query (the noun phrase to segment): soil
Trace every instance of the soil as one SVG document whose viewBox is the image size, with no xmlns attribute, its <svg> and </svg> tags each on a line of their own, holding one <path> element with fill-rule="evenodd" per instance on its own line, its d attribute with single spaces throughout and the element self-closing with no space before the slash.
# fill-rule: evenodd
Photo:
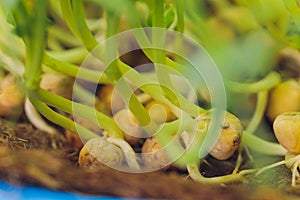
<svg viewBox="0 0 300 200">
<path fill-rule="evenodd" d="M 241 184 L 226 185 L 212 185 L 196 183 L 189 179 L 185 173 L 174 170 L 166 172 L 156 172 L 140 174 L 131 174 L 118 171 L 104 166 L 92 169 L 80 168 L 77 163 L 78 151 L 66 142 L 65 138 L 61 135 L 52 136 L 33 128 L 31 124 L 24 122 L 12 126 L 2 119 L 0 121 L 0 179 L 16 185 L 29 185 L 40 186 L 54 190 L 67 191 L 92 195 L 103 195 L 125 197 L 167 199 L 251 199 L 298 199 L 296 194 L 286 190 L 283 192 L 268 184 L 258 187 L 252 187 Z M 208 157 L 203 166 L 205 170 L 205 176 L 211 176 L 221 174 L 225 171 L 230 171 L 234 165 L 232 160 L 220 162 Z"/>
</svg>

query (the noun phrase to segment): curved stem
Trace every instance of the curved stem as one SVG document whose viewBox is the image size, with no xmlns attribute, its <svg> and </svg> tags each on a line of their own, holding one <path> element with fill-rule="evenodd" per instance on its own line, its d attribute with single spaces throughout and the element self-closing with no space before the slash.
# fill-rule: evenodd
<svg viewBox="0 0 300 200">
<path fill-rule="evenodd" d="M 167 94 L 169 94 L 169 98 L 168 98 L 173 104 L 177 106 L 180 105 L 182 110 L 186 112 L 195 116 L 197 116 L 201 113 L 205 112 L 205 110 L 197 106 L 189 101 L 180 94 L 175 90 L 171 91 L 173 92 L 167 91 Z M 154 58 L 153 51 L 148 48 L 153 47 L 150 42 L 148 37 L 143 29 L 136 29 L 133 33 L 138 43 L 145 54 L 151 61 L 155 63 Z M 126 13 L 128 17 L 128 19 L 130 23 L 133 28 L 141 28 L 142 26 L 140 22 L 136 16 L 137 16 L 136 11 L 134 8 L 133 4 L 130 2 L 126 4 Z M 186 66 L 176 63 L 172 61 L 167 57 L 163 58 L 165 59 L 166 65 L 178 71 L 180 69 L 180 73 L 185 70 L 187 70 Z M 121 63 L 120 65 L 123 69 L 127 69 L 127 67 L 125 63 Z M 166 84 L 166 86 L 170 86 L 172 85 Z M 164 96 L 166 91 L 163 92 Z M 160 78 L 163 79 L 163 77 Z"/>
<path fill-rule="evenodd" d="M 62 29 L 60 26 L 56 25 L 52 26 L 51 26 L 46 30 L 48 30 L 48 34 L 55 38 L 57 40 L 61 43 L 68 46 L 76 46 L 80 45 L 80 41 L 73 35 L 69 33 L 71 32 Z"/>
<path fill-rule="evenodd" d="M 244 170 L 236 174 L 231 174 L 218 177 L 215 177 L 207 178 L 202 175 L 199 170 L 197 164 L 188 164 L 187 167 L 188 173 L 189 171 L 189 176 L 195 181 L 203 183 L 218 184 L 226 183 L 239 182 L 243 181 L 244 176 L 248 174 L 250 174 L 256 172 L 256 170 L 255 169 L 251 170 Z"/>
<path fill-rule="evenodd" d="M 119 66 L 122 73 L 131 83 L 135 85 L 142 86 L 141 89 L 142 90 L 146 93 L 150 95 L 154 99 L 158 101 L 160 101 L 167 105 L 174 111 L 178 118 L 182 115 L 181 109 L 191 115 L 194 117 L 196 117 L 200 114 L 206 111 L 206 110 L 194 104 L 186 99 L 185 100 L 177 96 L 179 100 L 181 108 L 180 109 L 172 103 L 166 98 L 162 89 L 157 83 L 156 81 L 146 80 L 143 76 L 133 69 L 128 66 L 124 63 L 120 62 Z M 178 95 L 176 93 L 176 91 L 174 91 L 174 95 Z"/>
<path fill-rule="evenodd" d="M 227 84 L 227 86 L 231 91 L 239 93 L 256 93 L 262 91 L 268 90 L 279 84 L 281 82 L 281 78 L 279 74 L 276 72 L 270 72 L 268 75 L 261 80 L 253 83 L 242 83 L 234 81 L 229 81 Z"/>
<path fill-rule="evenodd" d="M 130 169 L 135 171 L 140 170 L 140 167 L 137 161 L 134 150 L 132 148 L 125 140 L 121 140 L 116 138 L 112 138 L 110 137 L 106 139 L 113 144 L 119 146 L 122 150 L 124 154 L 127 161 L 127 163 Z"/>
<path fill-rule="evenodd" d="M 275 167 L 286 164 L 287 163 L 293 163 L 295 164 L 298 159 L 299 161 L 299 156 L 294 156 L 296 157 L 293 157 L 287 160 L 283 160 L 272 164 L 262 168 L 257 171 L 255 175 L 257 176 L 266 171 Z M 293 164 L 292 166 L 294 166 Z"/>
<path fill-rule="evenodd" d="M 90 52 L 98 46 L 98 42 L 94 38 L 88 28 L 84 19 L 83 3 L 82 0 L 73 0 L 73 11 L 71 3 L 64 2 L 65 0 L 61 1 L 63 9 L 65 6 L 66 10 L 64 14 L 67 19 L 67 22 L 73 32 L 79 36 L 87 49 Z M 131 95 L 129 105 L 128 105 L 130 109 L 136 117 L 140 124 L 144 126 L 147 125 L 146 129 L 150 132 L 152 132 L 158 128 L 153 123 L 148 122 L 152 122 L 149 115 L 142 105 L 138 100 L 131 90 L 127 83 L 123 81 L 122 88 L 119 92 L 123 99 L 127 100 L 128 95 Z M 122 76 L 118 69 L 118 62 L 114 62 L 110 63 L 105 63 L 110 65 L 105 72 L 109 79 L 114 85 L 119 82 Z M 107 33 L 107 37 L 112 36 L 117 33 L 118 29 L 118 23 L 119 17 L 112 13 L 108 13 L 113 15 L 107 17 L 108 23 Z M 111 58 L 116 59 L 117 49 L 116 44 L 106 44 L 106 57 L 105 61 L 111 62 Z M 102 56 L 96 55 L 97 58 L 101 58 Z M 127 101 L 124 102 L 128 103 Z"/>
<path fill-rule="evenodd" d="M 71 101 L 62 97 L 41 89 L 40 88 L 39 93 L 39 94 L 43 101 L 48 104 L 57 108 L 65 112 L 72 114 L 80 114 L 80 116 L 97 124 L 98 122 L 101 127 L 102 128 L 108 131 L 108 133 L 111 137 L 122 138 L 123 138 L 123 136 L 122 132 L 116 124 L 111 118 L 100 112 L 96 110 L 91 107 L 74 102 Z"/>
<path fill-rule="evenodd" d="M 98 46 L 98 43 L 92 34 L 87 25 L 85 19 L 84 9 L 83 4 L 83 0 L 72 0 L 73 10 L 73 19 L 75 23 L 74 24 L 76 25 L 76 29 L 77 29 L 81 40 L 87 49 L 90 52 Z M 66 0 L 61 0 L 64 1 Z"/>
<path fill-rule="evenodd" d="M 62 115 L 61 115 L 54 111 L 50 108 L 43 102 L 39 100 L 38 95 L 35 91 L 29 90 L 28 93 L 28 97 L 31 102 L 36 109 L 40 113 L 50 121 L 58 125 L 67 129 L 76 134 L 80 133 L 80 137 L 85 140 L 88 140 L 92 138 L 99 137 L 99 136 L 89 130 L 78 124 L 77 124 L 70 119 Z"/>
<path fill-rule="evenodd" d="M 81 47 L 77 48 L 74 48 L 66 50 L 58 51 L 47 51 L 47 54 L 55 58 L 64 62 L 75 63 L 80 63 L 86 58 L 87 58 L 89 52 L 85 49 Z"/>
<path fill-rule="evenodd" d="M 38 129 L 47 133 L 52 134 L 50 135 L 54 135 L 60 132 L 57 130 L 45 122 L 43 118 L 42 118 L 40 114 L 31 103 L 27 97 L 25 101 L 25 106 L 24 110 L 29 121 Z"/>
<path fill-rule="evenodd" d="M 246 129 L 247 133 L 251 133 L 250 134 L 254 133 L 261 121 L 264 115 L 268 100 L 268 92 L 266 91 L 262 91 L 257 94 L 257 98 L 256 107 L 254 113 L 254 114 L 251 119 L 251 120 L 248 125 Z"/>
<path fill-rule="evenodd" d="M 243 134 L 242 140 L 242 144 L 246 145 L 246 146 L 255 151 L 266 155 L 280 156 L 284 156 L 287 152 L 287 150 L 277 143 L 269 142 L 258 137 L 253 134 L 249 133 L 246 131 L 244 131 Z"/>
<path fill-rule="evenodd" d="M 45 53 L 44 55 L 43 64 L 44 64 L 52 69 L 56 71 L 61 72 L 67 75 L 78 78 L 88 81 L 96 83 L 105 83 L 109 84 L 110 82 L 107 77 L 103 72 L 87 69 L 83 67 L 79 67 L 79 66 L 61 61 L 50 56 L 49 54 Z"/>
</svg>

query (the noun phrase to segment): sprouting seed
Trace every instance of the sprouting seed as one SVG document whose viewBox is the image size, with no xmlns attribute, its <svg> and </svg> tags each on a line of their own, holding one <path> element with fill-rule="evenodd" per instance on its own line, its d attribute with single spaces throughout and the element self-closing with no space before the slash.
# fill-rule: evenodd
<svg viewBox="0 0 300 200">
<path fill-rule="evenodd" d="M 171 112 L 170 108 L 166 105 L 155 100 L 153 100 L 148 103 L 147 103 L 145 107 L 147 111 L 148 111 L 151 118 L 151 119 L 155 121 L 156 123 L 161 124 L 165 122 L 169 122 L 175 119 L 177 117 Z"/>
<path fill-rule="evenodd" d="M 286 112 L 277 116 L 273 124 L 273 127 L 275 135 L 280 144 L 290 152 L 293 153 L 299 154 L 300 152 L 300 112 Z"/>
<path fill-rule="evenodd" d="M 138 122 L 134 116 L 129 109 L 122 109 L 113 116 L 113 118 L 119 127 L 123 132 L 124 137 L 127 142 L 132 145 L 138 144 L 144 132 L 143 128 L 138 125 Z"/>
<path fill-rule="evenodd" d="M 170 167 L 169 162 L 170 164 L 170 160 L 167 155 L 165 151 L 164 151 L 159 143 L 158 139 L 155 137 L 150 137 L 152 138 L 147 138 L 145 142 L 142 147 L 143 159 L 146 166 L 152 169 L 161 169 L 165 170 L 169 168 Z"/>
<path fill-rule="evenodd" d="M 243 128 L 241 122 L 237 117 L 232 114 L 228 112 L 226 112 L 225 119 L 222 128 L 221 133 L 214 146 L 211 150 L 209 154 L 215 158 L 219 160 L 225 160 L 231 157 L 238 148 L 240 144 L 241 140 L 242 132 Z M 210 120 L 211 112 L 207 112 L 196 119 L 200 120 L 199 125 L 203 129 L 207 129 L 211 119 Z"/>
<path fill-rule="evenodd" d="M 269 103 L 267 113 L 268 118 L 272 121 L 279 115 L 285 112 L 289 112 L 300 111 L 300 82 L 295 79 L 291 79 L 282 83 L 276 87 L 271 91 Z"/>
<path fill-rule="evenodd" d="M 87 142 L 83 147 L 80 152 L 78 161 L 80 166 L 83 167 L 91 167 L 89 168 L 97 167 L 104 164 L 110 167 L 116 167 L 120 166 L 123 160 L 123 153 L 121 149 L 115 145 L 102 138 L 94 138 L 87 141 Z"/>
</svg>

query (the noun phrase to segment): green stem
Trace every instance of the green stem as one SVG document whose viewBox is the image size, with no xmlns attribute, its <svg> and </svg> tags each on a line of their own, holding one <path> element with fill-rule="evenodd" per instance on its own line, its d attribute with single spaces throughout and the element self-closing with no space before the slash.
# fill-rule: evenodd
<svg viewBox="0 0 300 200">
<path fill-rule="evenodd" d="M 81 38 L 75 23 L 74 16 L 72 9 L 71 0 L 60 0 L 61 5 L 61 9 L 63 16 L 63 17 L 67 24 L 69 28 L 73 33 L 76 37 Z"/>
<path fill-rule="evenodd" d="M 48 34 L 52 36 L 59 41 L 65 45 L 70 46 L 76 46 L 80 45 L 80 41 L 73 35 L 68 31 L 64 30 L 57 25 L 53 25 L 55 26 L 50 26 L 48 29 Z"/>
<path fill-rule="evenodd" d="M 45 90 L 40 89 L 39 91 L 39 95 L 41 98 L 45 103 L 55 107 L 65 112 L 72 114 L 80 114 L 80 116 L 96 124 L 99 123 L 100 127 L 108 131 L 108 134 L 112 137 L 119 138 L 123 138 L 122 132 L 118 127 L 114 121 L 114 120 L 100 112 L 96 110 L 91 107 L 74 102 L 57 95 L 56 95 Z"/>
<path fill-rule="evenodd" d="M 80 133 L 81 138 L 85 140 L 88 140 L 95 137 L 99 137 L 99 136 L 87 129 L 80 125 L 75 123 L 70 119 L 62 115 L 61 115 L 54 111 L 50 108 L 43 102 L 39 100 L 39 95 L 33 90 L 28 90 L 28 95 L 29 99 L 34 106 L 37 110 L 40 113 L 52 122 L 71 131 L 72 132 L 77 134 Z"/>
<path fill-rule="evenodd" d="M 118 45 L 116 39 L 107 40 L 106 46 L 106 65 L 107 67 L 105 72 L 113 84 L 113 85 L 117 85 L 116 90 L 117 88 L 118 92 L 135 117 L 138 121 L 140 125 L 145 127 L 146 131 L 149 133 L 154 133 L 158 127 L 155 123 L 150 117 L 148 113 L 142 104 L 138 99 L 128 84 L 123 77 L 123 75 L 119 68 L 120 59 L 115 59 L 118 57 L 117 53 Z M 111 37 L 118 33 L 119 21 L 119 16 L 111 12 L 107 12 L 107 32 L 106 34 L 107 38 Z"/>
<path fill-rule="evenodd" d="M 178 160 L 178 159 L 185 151 L 185 150 L 179 142 L 179 138 L 175 137 L 175 135 L 179 136 L 179 128 L 183 127 L 181 125 L 182 121 L 178 119 L 172 122 L 166 123 L 165 123 L 161 129 L 157 134 L 156 136 L 160 144 L 164 149 L 170 160 Z M 184 166 L 184 164 L 180 163 L 175 163 L 180 166 Z"/>
<path fill-rule="evenodd" d="M 134 34 L 136 39 L 139 45 L 145 54 L 151 61 L 155 63 L 154 58 L 153 51 L 151 50 L 151 46 L 153 50 L 153 48 L 145 32 L 142 28 L 142 26 L 140 22 L 136 16 L 138 16 L 132 2 L 130 2 L 126 4 L 126 14 L 128 17 L 129 23 L 131 24 L 132 28 L 138 28 L 133 31 Z M 198 116 L 200 112 L 201 113 L 205 112 L 205 110 L 192 103 L 186 99 L 180 94 L 174 90 L 170 92 L 170 90 L 166 92 L 169 94 L 169 100 L 175 105 L 180 105 L 182 110 L 194 116 Z M 181 71 L 187 70 L 186 66 L 178 64 L 166 57 L 164 59 L 166 63 L 166 65 L 176 70 L 181 69 Z M 123 69 L 127 70 L 127 67 L 125 63 L 120 63 L 123 64 L 119 66 L 123 68 Z"/>
<path fill-rule="evenodd" d="M 284 156 L 287 152 L 287 150 L 280 145 L 280 144 L 267 141 L 256 136 L 256 135 L 249 133 L 246 131 L 244 131 L 243 134 L 242 140 L 242 144 L 246 145 L 248 147 L 254 151 L 267 155 L 278 156 Z"/>
<path fill-rule="evenodd" d="M 44 56 L 43 64 L 44 64 L 52 69 L 56 71 L 61 72 L 67 75 L 78 78 L 88 81 L 96 83 L 105 83 L 109 84 L 110 82 L 105 74 L 102 72 L 97 71 L 84 68 L 85 67 L 80 67 L 76 65 L 69 63 L 64 62 L 54 58 L 49 55 L 50 54 L 45 53 Z"/>
<path fill-rule="evenodd" d="M 88 56 L 88 52 L 86 49 L 79 47 L 81 48 L 75 48 L 66 50 L 58 51 L 48 51 L 47 54 L 55 58 L 64 62 L 73 63 L 80 63 Z"/>
<path fill-rule="evenodd" d="M 184 9 L 185 5 L 183 0 L 176 0 L 176 5 L 177 17 L 177 21 L 176 30 L 179 32 L 183 33 L 184 29 Z"/>
<path fill-rule="evenodd" d="M 189 176 L 195 181 L 203 183 L 216 184 L 222 184 L 226 183 L 239 182 L 243 181 L 244 176 L 248 174 L 250 174 L 256 172 L 256 170 L 244 170 L 238 173 L 234 174 L 224 175 L 225 176 L 207 178 L 202 175 L 199 170 L 197 164 L 188 164 L 187 167 L 188 173 L 189 171 Z"/>
<path fill-rule="evenodd" d="M 72 10 L 72 5 L 64 0 L 61 1 L 63 12 L 66 19 L 67 23 L 73 32 L 81 39 L 85 46 L 91 52 L 98 44 L 90 32 L 84 20 L 84 14 L 82 4 L 82 0 L 73 0 L 73 6 L 74 10 Z M 148 125 L 150 121 L 151 121 L 149 116 L 147 112 L 142 105 L 137 99 L 135 95 L 132 95 L 130 99 L 130 103 L 129 107 L 141 125 L 147 125 L 153 130 L 156 130 L 156 127 L 152 124 Z M 118 67 L 116 66 L 117 62 L 113 62 L 107 69 L 105 73 L 112 84 L 116 85 L 122 76 L 122 74 L 118 72 Z M 109 37 L 117 33 L 118 33 L 118 23 L 119 17 L 114 13 L 109 13 L 113 15 L 107 17 L 108 22 L 107 33 L 107 37 Z M 106 49 L 106 63 L 112 61 L 110 57 L 116 58 L 116 44 L 107 44 Z M 124 100 L 128 94 L 132 94 L 130 87 L 126 84 L 122 85 L 123 89 L 120 94 Z M 98 51 L 93 53 L 97 58 L 102 58 L 102 55 L 98 56 Z"/>
<path fill-rule="evenodd" d="M 117 59 L 118 55 L 118 45 L 116 39 L 108 39 L 105 44 L 105 67 L 106 65 L 105 73 L 112 83 L 114 85 L 115 85 L 119 82 L 122 77 L 122 73 L 120 71 L 118 66 L 118 62 L 114 61 Z M 119 23 L 119 17 L 113 13 L 108 12 L 106 17 L 107 24 L 106 37 L 107 38 L 113 37 L 114 35 L 118 33 Z"/>
<path fill-rule="evenodd" d="M 91 52 L 92 50 L 98 46 L 98 43 L 90 31 L 85 21 L 85 17 L 84 13 L 83 2 L 82 0 L 61 0 L 61 4 L 62 12 L 68 26 L 73 33 L 80 39 L 87 49 L 87 50 Z"/>
<path fill-rule="evenodd" d="M 73 10 L 73 19 L 75 23 L 77 29 L 81 40 L 87 49 L 90 52 L 98 46 L 98 43 L 92 34 L 87 25 L 85 19 L 84 8 L 83 4 L 83 0 L 72 0 Z M 64 0 L 63 0 L 61 1 L 66 1 Z"/>
<path fill-rule="evenodd" d="M 175 113 L 179 118 L 182 114 L 182 110 L 180 109 L 168 100 L 164 95 L 164 93 L 161 87 L 157 83 L 150 80 L 145 79 L 143 76 L 136 71 L 125 64 L 121 62 L 119 64 L 121 70 L 124 75 L 124 77 L 131 81 L 132 84 L 139 86 L 141 86 L 141 90 L 148 94 L 154 99 L 163 103 L 167 105 L 171 108 L 171 110 L 175 112 Z M 194 117 L 198 116 L 200 112 L 201 113 L 207 111 L 201 108 L 189 101 L 188 100 L 184 101 L 181 98 L 181 103 L 182 109 Z"/>
<path fill-rule="evenodd" d="M 249 134 L 253 134 L 259 125 L 264 115 L 268 100 L 268 92 L 266 91 L 262 91 L 257 94 L 257 98 L 256 107 L 254 113 L 254 114 L 251 119 L 251 120 L 248 125 L 246 129 L 246 130 Z"/>
<path fill-rule="evenodd" d="M 46 26 L 47 17 L 46 15 L 47 1 L 43 1 L 35 0 L 34 3 L 34 16 L 28 17 L 28 19 L 33 18 L 32 24 L 29 25 L 27 20 L 27 25 L 31 27 L 25 27 L 32 30 L 26 30 L 29 38 L 26 45 L 26 59 L 25 72 L 24 76 L 26 88 L 29 89 L 36 89 L 39 87 L 41 70 L 41 63 L 43 58 L 43 54 L 45 46 Z"/>
<path fill-rule="evenodd" d="M 276 72 L 270 72 L 268 75 L 261 80 L 253 83 L 242 83 L 233 81 L 229 81 L 227 84 L 227 86 L 231 91 L 241 93 L 256 93 L 262 91 L 268 90 L 279 84 L 281 82 L 281 78 L 279 74 Z"/>
</svg>

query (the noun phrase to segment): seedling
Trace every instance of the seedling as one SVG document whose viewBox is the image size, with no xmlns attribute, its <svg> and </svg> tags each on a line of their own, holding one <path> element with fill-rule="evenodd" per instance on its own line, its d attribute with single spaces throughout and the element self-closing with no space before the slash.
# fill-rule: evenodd
<svg viewBox="0 0 300 200">
<path fill-rule="evenodd" d="M 49 128 L 41 116 L 74 134 L 80 136 L 84 145 L 80 152 L 79 161 L 80 166 L 94 167 L 102 163 L 117 169 L 142 172 L 144 164 L 154 166 L 153 168 L 167 168 L 172 160 L 176 166 L 186 167 L 192 179 L 207 183 L 222 183 L 242 181 L 245 175 L 257 172 L 258 169 L 246 169 L 239 171 L 243 158 L 240 152 L 249 149 L 268 155 L 286 155 L 288 151 L 292 153 L 299 153 L 298 140 L 293 140 L 300 132 L 292 130 L 288 133 L 292 140 L 283 143 L 280 125 L 285 118 L 278 117 L 274 122 L 275 134 L 281 144 L 264 140 L 255 133 L 263 118 L 267 107 L 269 91 L 275 87 L 271 95 L 267 116 L 272 120 L 284 110 L 278 111 L 278 99 L 281 105 L 287 99 L 295 102 L 287 111 L 298 111 L 299 103 L 299 92 L 291 95 L 282 93 L 288 92 L 285 88 L 295 89 L 296 80 L 282 83 L 282 76 L 273 69 L 274 61 L 280 50 L 289 45 L 299 49 L 299 20 L 300 12 L 296 1 L 285 0 L 267 1 L 214 1 L 215 16 L 211 16 L 209 7 L 200 2 L 176 0 L 171 1 L 91 0 L 59 0 L 60 4 L 41 0 L 1 1 L 1 30 L 4 36 L 12 39 L 20 48 L 9 45 L 1 36 L 0 43 L 4 50 L 0 55 L 4 68 L 1 72 L 1 81 L 8 72 L 23 81 L 26 99 L 25 110 L 28 118 L 38 128 L 52 134 L 60 134 L 56 129 Z M 241 119 L 225 110 L 212 107 L 215 101 L 206 94 L 214 89 L 203 85 L 214 82 L 201 76 L 201 72 L 189 62 L 196 58 L 203 57 L 203 65 L 211 65 L 203 56 L 206 50 L 217 65 L 230 100 L 230 93 L 251 94 L 257 97 L 253 117 L 242 125 Z M 240 147 L 236 167 L 232 174 L 219 177 L 206 178 L 199 172 L 199 165 L 208 154 L 219 160 L 225 160 L 231 157 Z M 143 72 L 122 61 L 119 55 L 127 45 L 138 46 L 151 65 L 153 70 Z M 23 104 L 24 94 L 16 86 L 9 86 L 0 93 L 0 104 L 4 115 Z M 194 96 L 204 94 L 205 105 L 177 90 L 172 77 L 179 74 L 186 80 Z M 102 7 L 103 12 L 98 20 L 86 17 L 84 2 Z M 114 39 L 122 30 L 133 29 L 132 43 L 122 44 Z M 182 34 L 188 35 L 203 48 L 201 52 L 197 51 L 184 44 Z M 153 153 L 153 157 L 138 157 L 133 147 L 144 140 L 138 137 L 146 137 L 141 153 Z M 170 39 L 180 52 L 192 55 L 190 60 L 167 50 Z M 14 100 L 20 100 L 5 110 L 5 101 L 1 99 L 8 93 L 15 95 Z M 101 63 L 91 62 L 87 68 L 78 66 L 88 54 Z M 214 127 L 210 127 L 214 120 L 211 114 L 215 112 L 224 113 L 224 118 Z M 293 187 L 296 181 L 298 160 L 293 165 Z M 168 29 L 177 31 L 173 38 L 166 37 Z M 299 121 L 286 122 L 290 127 L 299 126 Z M 64 81 L 52 88 L 54 79 L 59 79 Z M 165 116 L 158 114 L 162 109 L 155 110 L 157 105 L 164 110 Z M 270 165 L 258 171 L 259 174 L 275 165 Z M 90 127 L 86 121 L 91 122 L 96 128 Z M 94 90 L 83 85 L 95 86 Z M 143 8 L 146 12 L 139 12 L 138 8 Z M 210 75 L 213 68 L 207 68 Z M 51 78 L 51 85 L 45 78 Z M 158 153 L 152 149 L 164 150 Z M 227 34 L 220 35 L 225 29 Z M 104 44 L 98 41 L 104 39 Z"/>
</svg>

